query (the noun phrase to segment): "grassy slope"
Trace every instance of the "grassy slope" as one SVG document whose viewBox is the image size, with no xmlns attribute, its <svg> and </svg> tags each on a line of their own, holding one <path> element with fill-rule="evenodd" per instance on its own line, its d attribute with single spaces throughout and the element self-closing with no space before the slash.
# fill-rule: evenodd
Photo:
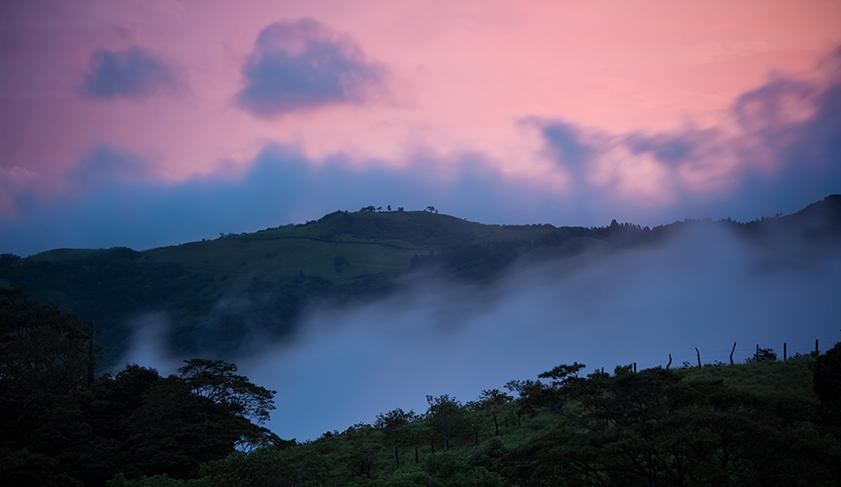
<svg viewBox="0 0 841 487">
<path fill-rule="evenodd" d="M 812 388 L 812 373 L 809 366 L 814 360 L 811 356 L 799 356 L 784 362 L 764 362 L 742 364 L 734 367 L 714 366 L 677 370 L 683 377 L 683 381 L 708 380 L 721 380 L 727 386 L 752 394 L 763 397 L 768 396 L 788 396 L 811 402 L 818 403 L 817 399 Z"/>
<path fill-rule="evenodd" d="M 726 386 L 761 397 L 772 396 L 786 396 L 817 403 L 818 399 L 812 389 L 812 373 L 808 365 L 815 360 L 810 357 L 802 357 L 784 362 L 765 362 L 742 364 L 733 367 L 715 366 L 706 366 L 702 368 L 678 369 L 677 373 L 683 376 L 683 381 L 712 380 L 722 380 Z M 561 425 L 564 419 L 560 416 L 545 411 L 532 417 L 523 416 L 520 425 L 516 424 L 513 405 L 508 405 L 500 415 L 507 425 L 501 428 L 500 440 L 507 450 L 512 450 L 524 446 L 542 436 L 545 432 Z M 449 453 L 461 458 L 468 459 L 480 455 L 487 446 L 486 441 L 493 437 L 493 427 L 488 415 L 476 411 L 476 420 L 481 426 L 479 445 L 456 445 Z M 341 458 L 350 452 L 342 450 L 353 447 L 343 438 L 323 439 L 297 447 L 312 454 L 331 454 Z M 381 475 L 386 476 L 395 473 L 393 451 L 388 448 L 378 450 L 375 462 L 382 470 Z M 410 470 L 414 468 L 413 464 L 414 444 L 403 448 L 404 464 L 400 470 Z M 424 441 L 416 443 L 422 456 L 430 453 L 429 442 Z M 337 475 L 342 476 L 343 471 L 337 471 Z"/>
<path fill-rule="evenodd" d="M 213 274 L 254 275 L 269 273 L 277 275 L 294 276 L 303 273 L 336 282 L 347 282 L 364 275 L 380 273 L 398 273 L 407 270 L 414 255 L 427 255 L 443 248 L 480 242 L 484 244 L 505 241 L 524 243 L 538 239 L 548 234 L 561 231 L 553 227 L 484 225 L 459 219 L 451 216 L 420 212 L 388 212 L 374 213 L 359 212 L 350 214 L 335 213 L 305 225 L 290 225 L 247 234 L 229 236 L 216 240 L 155 249 L 145 252 L 143 258 L 150 261 L 177 263 L 195 271 Z M 337 256 L 347 259 L 347 266 L 340 271 L 335 268 L 334 260 Z"/>
</svg>

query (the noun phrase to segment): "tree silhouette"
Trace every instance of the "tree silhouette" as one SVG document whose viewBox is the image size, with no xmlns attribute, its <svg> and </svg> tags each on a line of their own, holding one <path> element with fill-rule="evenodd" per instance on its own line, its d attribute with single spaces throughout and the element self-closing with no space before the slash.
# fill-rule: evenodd
<svg viewBox="0 0 841 487">
<path fill-rule="evenodd" d="M 409 438 L 407 426 L 417 418 L 413 411 L 406 412 L 398 408 L 377 416 L 374 426 L 385 434 L 386 440 L 393 445 L 396 466 L 400 466 L 400 458 L 399 449 Z"/>
</svg>

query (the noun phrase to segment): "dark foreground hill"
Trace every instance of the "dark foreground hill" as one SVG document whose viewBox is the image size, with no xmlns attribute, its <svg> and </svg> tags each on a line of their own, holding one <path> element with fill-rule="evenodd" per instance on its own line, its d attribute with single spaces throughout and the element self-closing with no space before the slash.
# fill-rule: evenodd
<svg viewBox="0 0 841 487">
<path fill-rule="evenodd" d="M 305 443 L 281 439 L 260 426 L 274 407 L 274 393 L 252 383 L 228 362 L 193 359 L 167 378 L 154 370 L 131 365 L 112 376 L 93 377 L 87 328 L 75 317 L 27 300 L 18 290 L 0 290 L 0 485 L 159 487 L 447 486 L 743 486 L 835 486 L 841 473 L 841 343 L 824 353 L 779 360 L 771 350 L 761 349 L 744 365 L 711 364 L 639 370 L 632 366 L 617 366 L 612 373 L 596 370 L 586 375 L 583 364 L 561 364 L 535 378 L 508 382 L 504 391 L 493 389 L 466 403 L 449 395 L 427 396 L 428 408 L 417 413 L 398 409 L 381 413 L 373 424 L 356 424 Z"/>
<path fill-rule="evenodd" d="M 759 243 L 773 235 L 784 235 L 817 245 L 838 243 L 841 238 L 841 196 L 831 196 L 792 215 L 741 223 L 729 221 L 683 222 L 652 228 L 614 222 L 606 227 L 589 228 L 542 225 L 486 225 L 426 211 L 378 211 L 336 212 L 305 224 L 287 225 L 251 233 L 224 235 L 219 238 L 138 252 L 127 248 L 95 249 L 56 249 L 22 259 L 8 254 L 0 256 L 0 286 L 20 286 L 37 299 L 54 304 L 95 324 L 102 353 L 100 368 L 111 366 L 125 350 L 131 333 L 131 320 L 145 313 L 159 313 L 169 318 L 168 340 L 175 353 L 186 357 L 199 349 L 230 357 L 242 348 L 250 332 L 258 331 L 281 337 L 293 330 L 302 312 L 318 303 L 377 298 L 398 288 L 411 272 L 433 271 L 451 279 L 482 283 L 491 282 L 515 262 L 565 259 L 584 254 L 598 255 L 663 240 L 689 225 L 725 227 Z"/>
</svg>

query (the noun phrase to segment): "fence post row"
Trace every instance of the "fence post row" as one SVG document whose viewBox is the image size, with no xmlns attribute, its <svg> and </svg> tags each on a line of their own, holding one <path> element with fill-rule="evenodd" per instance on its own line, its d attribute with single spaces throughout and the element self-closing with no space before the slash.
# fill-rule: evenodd
<svg viewBox="0 0 841 487">
<path fill-rule="evenodd" d="M 733 342 L 729 356 L 730 365 L 734 365 L 734 354 L 737 346 L 737 342 Z M 697 365 L 700 369 L 702 366 L 700 352 L 698 348 L 694 347 L 696 354 Z M 783 361 L 787 361 L 788 356 L 787 349 L 787 342 L 783 342 Z M 760 346 L 758 343 L 755 349 L 754 360 L 758 362 L 760 355 Z M 671 352 L 668 355 L 668 361 L 664 370 L 669 370 L 673 361 Z M 819 355 L 820 348 L 819 347 L 819 339 L 815 339 L 815 349 L 814 354 Z M 637 362 L 632 362 L 632 372 L 637 373 Z M 604 374 L 604 367 L 596 370 Z"/>
</svg>

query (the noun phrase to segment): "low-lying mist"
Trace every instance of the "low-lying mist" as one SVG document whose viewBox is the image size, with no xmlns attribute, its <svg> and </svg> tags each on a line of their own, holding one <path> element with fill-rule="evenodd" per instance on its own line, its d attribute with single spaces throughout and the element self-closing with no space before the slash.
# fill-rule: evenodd
<svg viewBox="0 0 841 487">
<path fill-rule="evenodd" d="M 277 409 L 268 427 L 284 438 L 311 439 L 330 429 L 342 430 L 357 422 L 371 422 L 376 414 L 396 407 L 424 411 L 426 394 L 453 394 L 462 400 L 475 399 L 483 388 L 500 387 L 510 379 L 531 378 L 559 363 L 583 362 L 591 369 L 635 362 L 640 369 L 665 365 L 671 352 L 674 367 L 696 362 L 695 347 L 700 350 L 703 363 L 727 362 L 733 341 L 738 343 L 734 358 L 740 362 L 752 355 L 756 343 L 780 351 L 787 341 L 789 354 L 810 352 L 819 338 L 823 349 L 841 338 L 841 251 L 781 237 L 750 241 L 734 236 L 718 225 L 693 224 L 663 243 L 560 262 L 527 263 L 512 268 L 494 284 L 478 286 L 429 275 L 416 275 L 405 290 L 365 304 L 320 307 L 307 314 L 293 339 L 264 345 L 259 351 L 236 359 L 241 371 L 258 384 L 277 390 Z M 165 373 L 174 370 L 180 357 L 167 356 L 160 337 L 166 323 L 159 314 L 138 319 L 135 345 L 124 361 L 157 367 Z"/>
</svg>

